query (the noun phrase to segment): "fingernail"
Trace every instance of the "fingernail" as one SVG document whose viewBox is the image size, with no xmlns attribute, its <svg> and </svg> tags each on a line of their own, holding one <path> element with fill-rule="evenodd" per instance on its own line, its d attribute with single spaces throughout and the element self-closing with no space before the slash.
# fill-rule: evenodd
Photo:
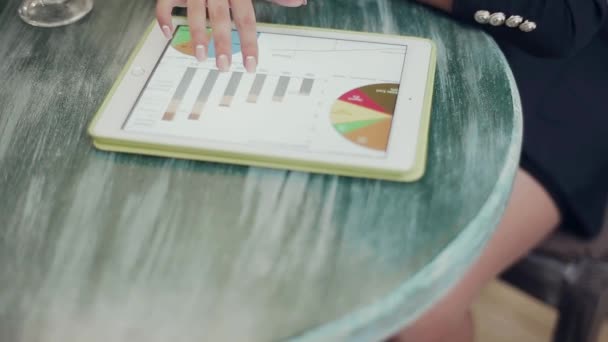
<svg viewBox="0 0 608 342">
<path fill-rule="evenodd" d="M 172 33 L 170 27 L 166 25 L 165 25 L 161 27 L 164 34 L 167 39 L 172 39 Z"/>
<path fill-rule="evenodd" d="M 197 45 L 195 51 L 195 55 L 197 59 L 197 60 L 201 62 L 206 60 L 207 56 L 206 51 L 206 49 L 204 45 Z"/>
<path fill-rule="evenodd" d="M 282 6 L 291 7 L 295 7 L 302 6 L 307 4 L 307 0 L 266 0 L 277 5 Z"/>
<path fill-rule="evenodd" d="M 218 68 L 221 72 L 225 72 L 229 70 L 229 64 L 228 57 L 225 55 L 220 55 L 217 60 L 217 64 Z"/>
<path fill-rule="evenodd" d="M 249 56 L 247 57 L 246 57 L 244 65 L 246 70 L 250 73 L 254 73 L 256 71 L 257 65 L 257 61 L 255 57 L 253 56 Z"/>
</svg>

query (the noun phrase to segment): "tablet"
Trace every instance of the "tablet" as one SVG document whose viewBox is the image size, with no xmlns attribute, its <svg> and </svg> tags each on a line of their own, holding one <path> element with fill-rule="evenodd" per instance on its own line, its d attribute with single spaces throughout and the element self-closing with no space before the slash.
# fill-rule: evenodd
<svg viewBox="0 0 608 342">
<path fill-rule="evenodd" d="M 186 18 L 174 18 L 175 34 L 170 42 L 165 38 L 156 23 L 152 23 L 90 125 L 89 132 L 96 147 L 103 150 L 293 170 L 399 181 L 415 181 L 424 175 L 435 65 L 435 49 L 432 41 L 421 38 L 265 24 L 258 24 L 259 59 L 256 73 L 247 73 L 242 62 L 238 32 L 232 31 L 232 66 L 228 72 L 220 72 L 216 67 L 213 41 L 209 44 L 208 59 L 203 62 L 196 61 Z"/>
</svg>

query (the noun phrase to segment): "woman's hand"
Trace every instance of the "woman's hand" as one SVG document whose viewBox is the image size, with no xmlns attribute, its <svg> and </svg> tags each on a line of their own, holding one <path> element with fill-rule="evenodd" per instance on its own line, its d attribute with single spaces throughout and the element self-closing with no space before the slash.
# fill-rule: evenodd
<svg viewBox="0 0 608 342">
<path fill-rule="evenodd" d="M 228 71 L 231 64 L 231 12 L 237 29 L 239 33 L 244 65 L 248 72 L 254 72 L 257 66 L 258 56 L 256 21 L 252 0 L 157 0 L 156 15 L 160 26 L 167 39 L 171 39 L 173 30 L 171 15 L 173 7 L 188 7 L 188 22 L 196 58 L 201 62 L 207 58 L 208 45 L 210 38 L 207 33 L 206 22 L 208 13 L 213 38 L 215 43 L 216 59 L 217 68 L 221 71 Z M 272 2 L 282 6 L 295 7 L 307 4 L 305 0 L 273 0 Z"/>
</svg>

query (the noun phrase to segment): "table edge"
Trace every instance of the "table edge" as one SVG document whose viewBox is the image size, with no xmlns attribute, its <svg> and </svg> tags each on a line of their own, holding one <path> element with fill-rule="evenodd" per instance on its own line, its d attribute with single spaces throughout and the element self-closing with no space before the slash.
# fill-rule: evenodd
<svg viewBox="0 0 608 342">
<path fill-rule="evenodd" d="M 406 308 L 402 305 L 404 299 L 410 296 L 412 292 L 424 285 L 438 280 L 432 276 L 445 260 L 449 260 L 452 265 L 455 259 L 460 259 L 457 252 L 465 247 L 470 247 L 475 239 L 479 247 L 477 251 L 463 259 L 461 265 L 468 268 L 479 255 L 483 246 L 495 230 L 480 229 L 478 222 L 496 216 L 490 220 L 496 227 L 500 219 L 500 215 L 493 215 L 498 211 L 503 212 L 511 192 L 512 186 L 519 164 L 523 134 L 523 122 L 521 102 L 518 88 L 513 73 L 504 55 L 495 41 L 490 37 L 489 42 L 499 52 L 500 58 L 506 67 L 505 71 L 512 91 L 513 111 L 514 115 L 511 139 L 512 143 L 507 151 L 504 164 L 491 193 L 478 212 L 466 225 L 462 232 L 450 243 L 426 266 L 415 274 L 413 278 L 409 280 L 407 285 L 403 284 L 374 303 L 360 308 L 333 321 L 318 326 L 299 335 L 289 338 L 290 341 L 329 340 L 370 341 L 374 340 L 379 341 L 387 338 L 420 316 L 440 299 L 459 279 L 452 280 L 443 290 L 436 293 L 433 299 L 419 309 L 406 320 L 399 320 L 399 310 Z M 384 325 L 384 329 L 369 329 L 368 327 L 374 324 Z M 510 189 L 507 191 L 500 191 L 500 189 Z"/>
</svg>

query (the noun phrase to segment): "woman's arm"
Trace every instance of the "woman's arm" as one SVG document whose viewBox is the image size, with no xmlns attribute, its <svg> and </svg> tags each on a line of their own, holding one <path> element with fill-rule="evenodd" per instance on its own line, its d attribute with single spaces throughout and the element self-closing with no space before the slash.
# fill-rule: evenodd
<svg viewBox="0 0 608 342">
<path fill-rule="evenodd" d="M 571 55 L 587 44 L 602 27 L 608 16 L 608 0 L 417 0 L 420 2 L 437 8 L 450 13 L 455 17 L 466 22 L 482 27 L 495 37 L 509 41 L 534 55 L 557 57 Z M 484 22 L 488 15 L 494 15 L 492 21 L 496 26 L 488 22 Z M 522 24 L 515 25 L 520 19 Z"/>
</svg>

